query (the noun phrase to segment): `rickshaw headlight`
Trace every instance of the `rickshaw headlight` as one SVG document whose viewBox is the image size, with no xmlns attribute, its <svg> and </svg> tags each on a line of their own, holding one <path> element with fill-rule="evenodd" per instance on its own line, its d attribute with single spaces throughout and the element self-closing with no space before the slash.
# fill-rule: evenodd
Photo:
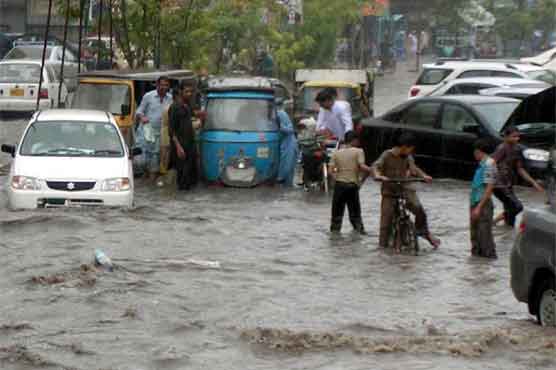
<svg viewBox="0 0 556 370">
<path fill-rule="evenodd" d="M 257 148 L 257 158 L 266 159 L 268 159 L 270 155 L 270 151 L 269 147 L 261 147 Z"/>
</svg>

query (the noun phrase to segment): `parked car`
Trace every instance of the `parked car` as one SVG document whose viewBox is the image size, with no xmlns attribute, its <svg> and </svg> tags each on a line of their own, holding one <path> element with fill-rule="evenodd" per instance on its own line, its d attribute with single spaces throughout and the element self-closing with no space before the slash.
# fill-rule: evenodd
<svg viewBox="0 0 556 370">
<path fill-rule="evenodd" d="M 478 95 L 481 90 L 492 88 L 548 88 L 552 86 L 542 81 L 518 78 L 490 77 L 478 77 L 474 78 L 464 78 L 447 81 L 443 81 L 437 88 L 425 96 L 459 95 Z"/>
<path fill-rule="evenodd" d="M 556 59 L 556 47 L 545 51 L 533 57 L 521 58 L 521 61 L 524 62 L 529 63 L 540 66 L 543 66 L 552 61 Z"/>
<path fill-rule="evenodd" d="M 516 119 L 509 121 L 514 118 L 513 113 L 520 105 L 520 101 L 516 99 L 475 95 L 451 95 L 439 97 L 426 97 L 408 101 L 394 108 L 379 118 L 364 120 L 361 140 L 368 160 L 373 161 L 386 149 L 393 147 L 396 138 L 400 132 L 412 132 L 418 139 L 416 158 L 418 163 L 432 173 L 441 176 L 470 179 L 476 166 L 473 156 L 472 144 L 479 138 L 489 138 L 493 145 L 503 142 L 501 132 L 511 122 L 520 122 Z M 548 162 L 548 151 L 554 142 L 554 129 L 545 125 L 526 124 L 517 126 L 522 133 L 522 152 L 525 159 L 525 164 L 534 177 L 540 177 L 544 175 Z"/>
<path fill-rule="evenodd" d="M 510 263 L 511 281 L 511 287 L 514 295 L 518 301 L 528 304 L 530 314 L 535 315 L 542 326 L 556 326 L 556 218 L 556 210 L 552 208 L 544 208 L 542 209 L 526 209 L 523 215 L 518 234 L 512 250 Z"/>
<path fill-rule="evenodd" d="M 140 154 L 140 150 L 136 149 L 130 154 L 113 116 L 109 113 L 98 111 L 66 110 L 50 110 L 35 113 L 29 123 L 18 146 L 12 145 L 2 145 L 2 151 L 11 154 L 13 159 L 8 177 L 7 191 L 9 207 L 13 209 L 28 209 L 49 207 L 90 206 L 112 206 L 131 207 L 133 203 L 134 185 L 133 180 L 132 155 Z"/>
<path fill-rule="evenodd" d="M 41 62 L 30 60 L 14 60 L 12 61 L 0 61 L 0 113 L 7 112 L 28 112 L 36 110 L 37 94 L 40 98 L 39 109 L 46 109 L 57 108 L 59 105 L 58 94 L 60 86 L 59 80 L 55 71 L 55 66 L 51 63 L 46 63 L 43 72 L 43 82 L 39 92 L 39 82 L 41 71 Z M 65 83 L 62 83 L 62 88 L 60 96 L 60 102 L 65 103 L 68 93 Z"/>
<path fill-rule="evenodd" d="M 530 79 L 542 81 L 556 86 L 556 73 L 545 68 L 525 63 L 510 63 L 487 61 L 480 61 L 472 60 L 470 61 L 439 61 L 433 64 L 424 64 L 422 72 L 418 78 L 414 86 L 411 87 L 409 93 L 409 99 L 424 96 L 434 90 L 443 82 L 461 78 L 484 77 L 504 77 Z"/>
<path fill-rule="evenodd" d="M 16 46 L 5 56 L 4 60 L 42 60 L 43 46 L 39 45 L 27 45 L 25 46 Z M 66 49 L 64 61 L 64 80 L 69 91 L 73 92 L 77 86 L 78 60 L 71 50 Z M 63 53 L 63 46 L 47 46 L 45 56 L 45 60 L 53 65 L 58 76 L 61 76 L 61 65 Z M 86 67 L 82 63 L 81 70 L 86 72 Z"/>
</svg>

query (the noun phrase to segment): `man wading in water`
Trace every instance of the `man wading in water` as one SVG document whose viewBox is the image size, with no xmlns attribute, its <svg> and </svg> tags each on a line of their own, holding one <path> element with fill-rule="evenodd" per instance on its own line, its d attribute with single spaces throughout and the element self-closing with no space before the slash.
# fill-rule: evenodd
<svg viewBox="0 0 556 370">
<path fill-rule="evenodd" d="M 190 190 L 197 182 L 195 167 L 197 159 L 195 147 L 195 133 L 192 121 L 192 113 L 191 101 L 193 94 L 193 90 L 191 86 L 182 85 L 181 90 L 181 95 L 170 111 L 169 131 L 171 139 L 171 166 L 177 171 L 177 186 L 179 190 Z"/>
<path fill-rule="evenodd" d="M 345 134 L 345 146 L 333 153 L 329 165 L 331 174 L 336 180 L 334 188 L 332 210 L 331 232 L 335 233 L 339 233 L 341 229 L 346 204 L 348 208 L 350 221 L 354 229 L 361 234 L 366 235 L 362 221 L 359 191 L 361 183 L 361 172 L 366 172 L 365 178 L 370 174 L 371 168 L 365 165 L 365 155 L 362 149 L 358 148 L 358 138 L 354 131 L 350 131 Z"/>
</svg>

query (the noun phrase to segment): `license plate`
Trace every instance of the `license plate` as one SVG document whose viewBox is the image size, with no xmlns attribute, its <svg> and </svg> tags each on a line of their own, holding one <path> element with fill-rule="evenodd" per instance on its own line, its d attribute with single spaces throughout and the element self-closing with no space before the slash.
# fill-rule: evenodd
<svg viewBox="0 0 556 370">
<path fill-rule="evenodd" d="M 12 88 L 14 89 L 10 89 L 10 95 L 13 97 L 20 97 L 24 96 L 24 90 L 19 88 Z"/>
<path fill-rule="evenodd" d="M 268 147 L 259 147 L 257 150 L 257 158 L 261 158 L 265 159 L 269 158 L 270 151 Z"/>
</svg>

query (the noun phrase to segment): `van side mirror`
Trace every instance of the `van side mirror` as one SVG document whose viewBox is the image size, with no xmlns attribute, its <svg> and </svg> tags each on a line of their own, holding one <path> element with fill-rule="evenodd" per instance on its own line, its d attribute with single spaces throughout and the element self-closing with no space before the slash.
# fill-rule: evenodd
<svg viewBox="0 0 556 370">
<path fill-rule="evenodd" d="M 16 150 L 16 146 L 14 145 L 10 145 L 4 144 L 1 146 L 1 150 L 2 152 L 10 154 L 13 157 L 15 157 Z"/>
<path fill-rule="evenodd" d="M 123 104 L 121 106 L 121 114 L 122 116 L 126 116 L 130 114 L 131 113 L 131 109 L 129 105 Z"/>
<path fill-rule="evenodd" d="M 142 148 L 136 147 L 134 147 L 131 152 L 131 153 L 133 157 L 141 155 L 143 153 Z"/>
</svg>

